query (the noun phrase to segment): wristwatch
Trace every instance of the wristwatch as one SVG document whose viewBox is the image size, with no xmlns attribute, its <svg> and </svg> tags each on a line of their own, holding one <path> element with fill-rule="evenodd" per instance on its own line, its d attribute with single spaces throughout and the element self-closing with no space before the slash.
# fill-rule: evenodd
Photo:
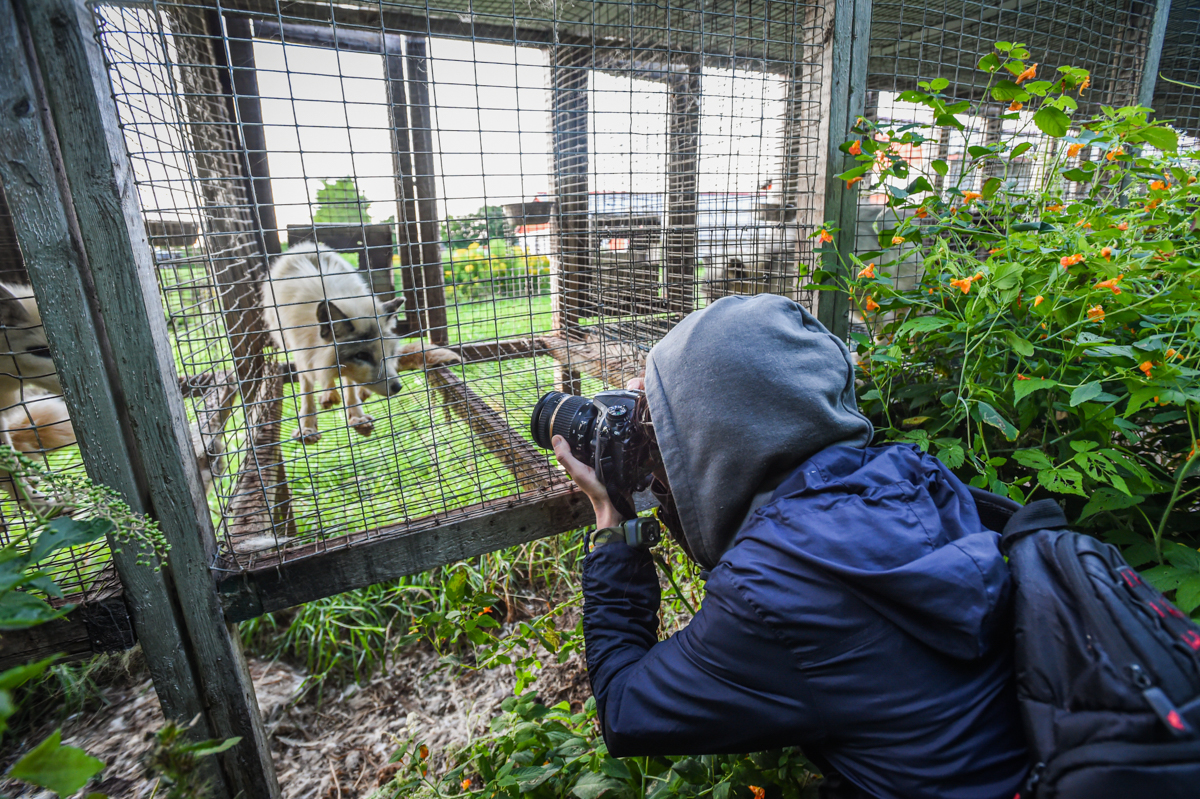
<svg viewBox="0 0 1200 799">
<path fill-rule="evenodd" d="M 589 551 L 618 541 L 623 541 L 628 545 L 635 548 L 649 548 L 658 543 L 661 537 L 661 527 L 657 519 L 650 517 L 635 517 L 618 525 L 599 529 L 592 533 L 590 537 L 590 546 Z"/>
</svg>

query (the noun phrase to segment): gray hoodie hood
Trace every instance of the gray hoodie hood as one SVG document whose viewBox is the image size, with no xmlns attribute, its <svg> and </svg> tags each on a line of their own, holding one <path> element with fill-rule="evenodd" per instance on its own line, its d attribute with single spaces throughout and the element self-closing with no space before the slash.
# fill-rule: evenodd
<svg viewBox="0 0 1200 799">
<path fill-rule="evenodd" d="M 858 411 L 854 393 L 853 367 L 848 349 L 797 303 L 775 294 L 750 297 L 726 297 L 688 316 L 654 347 L 647 360 L 646 393 L 668 479 L 689 548 L 703 568 L 713 568 L 730 544 L 748 513 L 764 501 L 783 479 L 812 455 L 832 445 L 867 446 L 873 434 L 871 423 Z"/>
</svg>

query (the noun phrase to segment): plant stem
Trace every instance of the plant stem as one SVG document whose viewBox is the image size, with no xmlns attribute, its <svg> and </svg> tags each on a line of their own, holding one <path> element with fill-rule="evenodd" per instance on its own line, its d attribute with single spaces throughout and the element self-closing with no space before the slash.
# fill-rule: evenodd
<svg viewBox="0 0 1200 799">
<path fill-rule="evenodd" d="M 1183 480 L 1188 473 L 1192 464 L 1200 454 L 1200 447 L 1194 446 L 1190 455 L 1178 472 L 1171 498 L 1163 512 L 1159 525 L 1154 534 L 1154 541 L 1157 560 L 1160 565 L 1163 561 L 1162 554 L 1162 539 L 1168 518 L 1174 506 L 1180 497 L 1180 491 Z"/>
</svg>

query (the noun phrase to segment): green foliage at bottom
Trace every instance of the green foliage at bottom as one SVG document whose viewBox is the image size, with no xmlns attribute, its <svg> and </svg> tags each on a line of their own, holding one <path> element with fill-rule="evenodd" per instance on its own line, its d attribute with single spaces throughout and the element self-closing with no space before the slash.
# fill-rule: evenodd
<svg viewBox="0 0 1200 799">
<path fill-rule="evenodd" d="M 453 755 L 446 771 L 431 774 L 429 748 L 414 739 L 407 742 L 391 758 L 403 766 L 392 781 L 375 794 L 373 799 L 470 796 L 545 799 L 568 797 L 575 799 L 664 799 L 674 797 L 729 799 L 770 796 L 791 799 L 815 797 L 819 774 L 798 749 L 792 748 L 745 755 L 613 758 L 598 734 L 594 699 L 589 699 L 581 713 L 572 714 L 566 702 L 547 708 L 530 693 L 505 699 L 502 715 L 493 720 L 491 733 Z"/>
</svg>

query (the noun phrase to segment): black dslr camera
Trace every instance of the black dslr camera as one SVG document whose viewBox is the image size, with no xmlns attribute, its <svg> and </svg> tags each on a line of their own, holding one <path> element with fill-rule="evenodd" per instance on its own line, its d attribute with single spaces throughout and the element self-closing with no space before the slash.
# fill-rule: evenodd
<svg viewBox="0 0 1200 799">
<path fill-rule="evenodd" d="M 550 450 L 553 436 L 560 435 L 565 438 L 574 457 L 594 468 L 598 479 L 604 484 L 616 510 L 627 519 L 636 518 L 631 494 L 647 489 L 651 482 L 659 459 L 640 417 L 644 403 L 644 392 L 633 390 L 611 390 L 597 393 L 592 399 L 558 392 L 548 392 L 537 402 L 531 417 L 531 432 L 536 445 Z"/>
</svg>

